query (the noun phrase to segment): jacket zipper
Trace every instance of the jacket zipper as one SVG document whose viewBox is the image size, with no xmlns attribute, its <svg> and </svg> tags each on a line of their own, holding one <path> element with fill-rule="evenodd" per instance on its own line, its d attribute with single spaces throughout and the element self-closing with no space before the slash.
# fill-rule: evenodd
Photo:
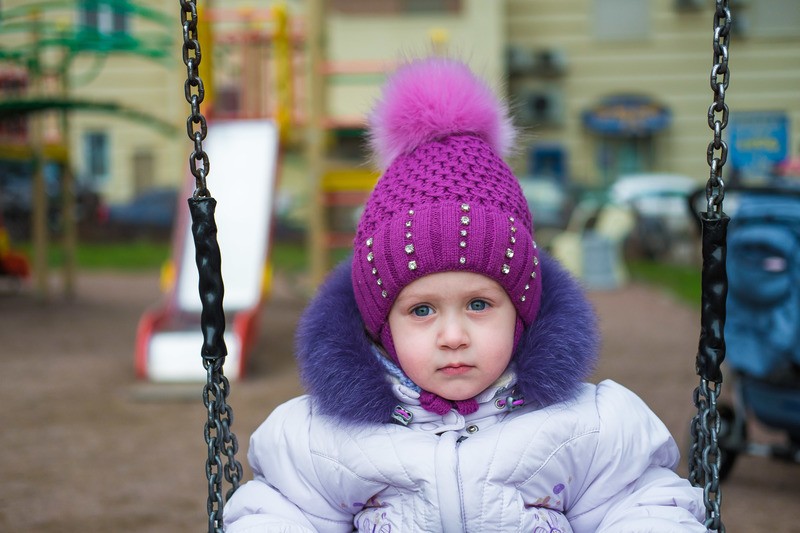
<svg viewBox="0 0 800 533">
<path fill-rule="evenodd" d="M 462 481 L 460 467 L 460 456 L 459 449 L 462 442 L 469 437 L 461 436 L 455 442 L 454 450 L 456 471 L 456 479 L 459 504 L 461 531 L 466 533 L 466 521 L 464 503 L 464 497 L 462 489 Z"/>
<path fill-rule="evenodd" d="M 465 533 L 463 501 L 463 496 L 461 492 L 459 458 L 458 459 L 459 435 L 455 432 L 448 432 L 441 435 L 436 451 L 435 464 L 441 524 L 443 533 Z"/>
</svg>

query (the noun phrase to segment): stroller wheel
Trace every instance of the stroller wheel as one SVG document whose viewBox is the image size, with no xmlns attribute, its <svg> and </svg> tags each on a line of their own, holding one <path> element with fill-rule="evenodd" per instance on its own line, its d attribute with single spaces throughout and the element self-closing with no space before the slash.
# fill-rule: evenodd
<svg viewBox="0 0 800 533">
<path fill-rule="evenodd" d="M 718 411 L 720 418 L 720 428 L 718 434 L 718 441 L 720 457 L 720 481 L 724 481 L 729 474 L 739 454 L 744 448 L 747 441 L 747 430 L 746 425 L 743 420 L 738 419 L 735 411 L 730 405 L 724 404 L 718 405 Z"/>
</svg>

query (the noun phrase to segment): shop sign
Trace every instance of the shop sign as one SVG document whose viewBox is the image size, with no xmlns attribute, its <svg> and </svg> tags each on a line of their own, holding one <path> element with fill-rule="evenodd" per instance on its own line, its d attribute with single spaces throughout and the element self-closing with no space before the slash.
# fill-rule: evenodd
<svg viewBox="0 0 800 533">
<path fill-rule="evenodd" d="M 618 136 L 640 136 L 649 135 L 664 129 L 670 124 L 671 116 L 670 110 L 648 97 L 636 95 L 615 95 L 605 99 L 593 108 L 584 112 L 583 117 L 584 125 L 590 130 L 601 135 Z"/>
</svg>

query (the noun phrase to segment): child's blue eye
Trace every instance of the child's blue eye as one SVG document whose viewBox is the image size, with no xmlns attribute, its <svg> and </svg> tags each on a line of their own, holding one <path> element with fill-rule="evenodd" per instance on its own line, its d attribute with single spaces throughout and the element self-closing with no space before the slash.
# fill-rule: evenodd
<svg viewBox="0 0 800 533">
<path fill-rule="evenodd" d="M 469 308 L 470 310 L 475 311 L 481 311 L 485 310 L 488 304 L 485 301 L 481 300 L 475 300 L 471 302 L 470 301 Z"/>
<path fill-rule="evenodd" d="M 414 315 L 419 317 L 423 317 L 427 316 L 431 314 L 432 310 L 429 306 L 425 305 L 421 305 L 416 307 L 411 311 Z"/>
</svg>

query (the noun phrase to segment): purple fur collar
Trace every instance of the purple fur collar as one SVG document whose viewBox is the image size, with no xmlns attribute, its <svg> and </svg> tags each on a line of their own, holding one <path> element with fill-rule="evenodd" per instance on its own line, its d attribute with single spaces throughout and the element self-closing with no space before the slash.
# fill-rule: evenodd
<svg viewBox="0 0 800 533">
<path fill-rule="evenodd" d="M 345 422 L 366 423 L 382 423 L 388 421 L 397 401 L 385 376 L 385 369 L 371 351 L 371 341 L 366 333 L 355 301 L 351 280 L 351 260 L 346 260 L 335 268 L 301 317 L 296 336 L 297 357 L 301 379 L 321 412 Z M 514 355 L 518 377 L 518 386 L 528 404 L 544 406 L 568 399 L 576 393 L 578 386 L 592 373 L 599 349 L 600 340 L 594 311 L 577 282 L 550 256 L 540 252 L 543 285 L 541 309 L 534 323 L 525 330 Z"/>
</svg>

